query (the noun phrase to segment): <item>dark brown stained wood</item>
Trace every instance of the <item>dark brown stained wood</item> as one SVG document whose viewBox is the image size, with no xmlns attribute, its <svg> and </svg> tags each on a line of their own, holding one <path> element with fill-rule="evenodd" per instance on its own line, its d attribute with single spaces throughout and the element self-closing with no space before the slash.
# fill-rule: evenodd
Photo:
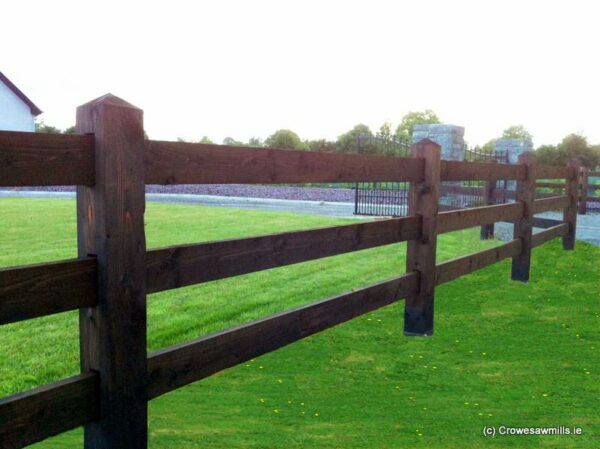
<svg viewBox="0 0 600 449">
<path fill-rule="evenodd" d="M 397 301 L 416 290 L 419 277 L 417 273 L 410 273 L 402 276 L 278 314 L 230 329 L 192 341 L 166 348 L 150 354 L 148 361 L 148 371 L 149 399 L 153 398 L 258 356 L 275 350 L 296 341 Z"/>
<path fill-rule="evenodd" d="M 546 242 L 558 237 L 563 237 L 567 235 L 569 230 L 569 225 L 566 223 L 561 223 L 561 224 L 554 226 L 539 232 L 533 235 L 532 242 L 533 247 L 536 247 Z"/>
<path fill-rule="evenodd" d="M 436 247 L 437 237 L 437 225 L 440 190 L 440 146 L 429 139 L 425 139 L 411 146 L 411 153 L 413 157 L 425 160 L 424 175 L 423 181 L 410 183 L 408 207 L 409 215 L 422 217 L 420 238 L 407 242 L 407 254 L 406 273 L 415 271 L 419 273 L 419 285 L 416 293 L 406 296 L 404 316 L 404 336 L 429 336 L 433 334 Z"/>
<path fill-rule="evenodd" d="M 91 422 L 99 417 L 98 390 L 98 376 L 93 373 L 87 373 L 21 393 L 0 399 L 0 447 L 4 449 L 15 449 L 24 447 L 52 436 Z"/>
<path fill-rule="evenodd" d="M 521 240 L 517 239 L 496 247 L 486 250 L 449 260 L 439 264 L 436 268 L 436 285 L 450 281 L 464 275 L 483 268 L 505 259 L 519 254 L 521 250 Z"/>
<path fill-rule="evenodd" d="M 523 213 L 523 205 L 520 203 L 510 203 L 505 204 L 486 206 L 438 213 L 438 234 L 449 232 L 453 231 L 500 221 L 513 221 L 519 219 Z"/>
<path fill-rule="evenodd" d="M 144 215 L 145 203 L 143 161 L 144 141 L 142 111 L 115 96 L 107 95 L 77 108 L 77 132 L 95 134 L 96 182 L 94 188 L 77 186 L 78 248 L 80 257 L 95 253 L 97 259 L 98 285 L 98 306 L 80 311 L 81 372 L 98 371 L 100 378 L 99 383 L 101 419 L 85 426 L 84 437 L 86 449 L 147 449 L 147 416 L 146 289 Z"/>
<path fill-rule="evenodd" d="M 565 188 L 566 186 L 567 185 L 563 183 L 545 182 L 536 182 L 536 187 L 541 188 L 539 187 L 556 188 Z"/>
<path fill-rule="evenodd" d="M 81 259 L 74 259 L 33 265 L 14 267 L 0 269 L 0 324 L 8 323 L 80 308 L 96 305 L 96 258 L 88 257 Z"/>
<path fill-rule="evenodd" d="M 544 165 L 538 165 L 536 168 L 536 179 L 556 179 L 567 178 L 569 175 L 569 170 L 565 167 L 548 166 Z"/>
<path fill-rule="evenodd" d="M 93 136 L 83 135 L 71 135 L 5 131 L 0 131 L 0 186 L 40 186 L 63 185 L 94 185 L 94 155 Z"/>
<path fill-rule="evenodd" d="M 288 232 L 262 236 L 177 246 L 147 251 L 146 259 L 147 286 L 149 293 L 190 285 L 296 263 L 413 239 L 419 236 L 421 226 L 419 217 L 403 217 L 392 219 L 292 232 Z"/>
<path fill-rule="evenodd" d="M 562 224 L 561 220 L 550 219 L 538 217 L 534 217 L 533 221 L 533 225 L 534 227 L 546 229 L 552 227 Z"/>
<path fill-rule="evenodd" d="M 441 181 L 448 181 L 475 180 L 487 180 L 496 179 L 517 180 L 522 179 L 525 175 L 523 168 L 517 165 L 490 163 L 468 162 L 459 161 L 441 160 Z"/>
<path fill-rule="evenodd" d="M 563 209 L 568 206 L 569 202 L 569 196 L 565 195 L 558 195 L 540 199 L 536 199 L 534 203 L 534 214 L 540 213 L 553 210 L 559 210 Z"/>
<path fill-rule="evenodd" d="M 147 184 L 273 183 L 347 182 L 368 181 L 417 181 L 423 179 L 423 160 L 384 156 L 313 152 L 275 149 L 271 148 L 257 148 L 176 142 L 146 141 L 145 158 Z"/>
<path fill-rule="evenodd" d="M 490 179 L 485 181 L 482 191 L 483 201 L 483 206 L 491 206 L 496 204 L 495 196 L 495 192 L 497 185 L 498 181 L 494 176 Z M 480 230 L 480 239 L 484 240 L 493 239 L 494 235 L 495 222 L 489 222 L 488 223 L 482 224 Z"/>
<path fill-rule="evenodd" d="M 513 234 L 513 238 L 521 240 L 520 253 L 512 256 L 511 279 L 523 282 L 528 282 L 530 273 L 533 219 L 534 209 L 536 169 L 536 160 L 533 152 L 525 152 L 519 155 L 519 164 L 524 168 L 526 175 L 524 179 L 517 181 L 516 188 L 516 201 L 523 203 L 523 212 L 522 217 L 514 222 Z"/>
<path fill-rule="evenodd" d="M 580 168 L 580 162 L 573 158 L 565 169 L 567 172 L 567 184 L 566 193 L 568 200 L 564 206 L 563 213 L 563 221 L 569 225 L 569 229 L 566 235 L 562 237 L 563 249 L 568 250 L 574 250 L 575 246 L 578 203 L 577 205 L 579 182 Z"/>
<path fill-rule="evenodd" d="M 580 194 L 578 212 L 580 214 L 586 214 L 587 208 L 588 184 L 588 174 L 589 170 L 588 167 L 581 167 L 580 172 L 580 179 L 581 183 L 580 188 Z"/>
</svg>

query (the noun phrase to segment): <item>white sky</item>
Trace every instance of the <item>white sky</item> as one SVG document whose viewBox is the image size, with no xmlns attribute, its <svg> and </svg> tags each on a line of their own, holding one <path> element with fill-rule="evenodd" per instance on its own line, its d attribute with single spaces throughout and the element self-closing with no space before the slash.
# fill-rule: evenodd
<svg viewBox="0 0 600 449">
<path fill-rule="evenodd" d="M 444 122 L 465 126 L 469 144 L 485 143 L 511 124 L 524 124 L 534 136 L 535 144 L 555 143 L 571 131 L 586 134 L 591 142 L 600 143 L 600 1 L 488 1 L 309 1 L 125 1 L 4 1 L 0 10 L 0 69 L 42 109 L 44 122 L 63 128 L 75 123 L 75 107 L 110 91 L 144 110 L 146 131 L 152 139 L 198 139 L 204 134 L 219 142 L 228 135 L 245 141 L 252 136 L 266 137 L 278 128 L 291 128 L 303 138 L 335 138 L 361 121 L 376 129 L 387 119 L 395 126 L 407 111 L 432 108 Z"/>
</svg>

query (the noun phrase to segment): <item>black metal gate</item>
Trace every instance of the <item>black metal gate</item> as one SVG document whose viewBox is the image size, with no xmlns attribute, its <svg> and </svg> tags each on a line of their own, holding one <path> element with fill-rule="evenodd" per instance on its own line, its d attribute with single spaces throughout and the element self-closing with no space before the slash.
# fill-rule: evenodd
<svg viewBox="0 0 600 449">
<path fill-rule="evenodd" d="M 360 182 L 355 184 L 355 215 L 390 216 L 408 216 L 408 195 L 409 183 L 403 182 Z M 441 210 L 483 206 L 483 181 L 464 181 L 462 182 L 443 182 L 440 194 L 440 206 Z M 357 147 L 372 153 L 392 154 L 404 157 L 409 157 L 409 146 L 401 142 L 379 136 L 358 136 L 357 141 Z M 508 152 L 485 151 L 480 149 L 465 149 L 463 160 L 473 162 L 486 162 L 509 163 Z M 504 193 L 508 187 L 507 181 L 498 181 L 497 189 Z M 504 203 L 508 201 L 506 197 L 501 196 L 497 198 L 497 203 Z"/>
</svg>

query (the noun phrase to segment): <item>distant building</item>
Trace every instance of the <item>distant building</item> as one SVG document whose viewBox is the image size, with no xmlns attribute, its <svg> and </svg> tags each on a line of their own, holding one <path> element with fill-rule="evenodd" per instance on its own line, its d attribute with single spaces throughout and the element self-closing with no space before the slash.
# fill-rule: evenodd
<svg viewBox="0 0 600 449">
<path fill-rule="evenodd" d="M 0 130 L 20 131 L 35 132 L 35 117 L 43 112 L 20 90 L 0 71 Z"/>
</svg>

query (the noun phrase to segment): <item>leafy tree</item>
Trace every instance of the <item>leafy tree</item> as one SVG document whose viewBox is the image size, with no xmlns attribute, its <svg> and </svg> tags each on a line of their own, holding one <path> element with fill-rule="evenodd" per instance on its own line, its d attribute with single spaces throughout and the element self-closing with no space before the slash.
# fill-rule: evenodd
<svg viewBox="0 0 600 449">
<path fill-rule="evenodd" d="M 563 139 L 557 146 L 551 145 L 544 145 L 537 148 L 535 152 L 539 163 L 547 165 L 565 166 L 572 159 L 579 159 L 583 165 L 592 168 L 597 167 L 600 163 L 600 146 L 590 146 L 587 141 L 586 137 L 576 134 L 570 134 Z"/>
<path fill-rule="evenodd" d="M 257 137 L 251 137 L 248 142 L 248 146 L 253 147 L 262 147 L 263 145 L 262 139 Z"/>
<path fill-rule="evenodd" d="M 323 152 L 334 152 L 337 150 L 337 146 L 335 142 L 329 141 L 325 139 L 319 139 L 315 140 L 309 140 L 305 141 L 305 144 L 310 151 Z"/>
<path fill-rule="evenodd" d="M 298 135 L 292 131 L 288 129 L 280 129 L 268 137 L 265 141 L 265 145 L 268 147 L 280 148 L 289 149 L 307 149 L 306 145 L 303 143 Z"/>
<path fill-rule="evenodd" d="M 234 146 L 244 146 L 244 143 L 236 140 L 231 137 L 226 137 L 223 141 L 223 145 Z"/>
<path fill-rule="evenodd" d="M 56 134 L 60 134 L 63 132 L 58 128 L 50 125 L 46 125 L 44 121 L 40 119 L 40 121 L 35 123 L 35 132 L 42 133 Z"/>
<path fill-rule="evenodd" d="M 549 165 L 559 165 L 558 158 L 558 151 L 556 145 L 543 145 L 535 149 L 535 153 L 537 160 L 538 164 Z"/>
<path fill-rule="evenodd" d="M 413 127 L 418 124 L 436 124 L 441 123 L 439 118 L 432 110 L 428 109 L 424 111 L 410 112 L 405 115 L 396 129 L 395 134 L 396 140 L 408 144 L 412 144 Z"/>
<path fill-rule="evenodd" d="M 503 139 L 507 139 L 524 140 L 532 142 L 533 136 L 526 129 L 523 125 L 513 125 L 504 130 L 502 136 Z"/>
<path fill-rule="evenodd" d="M 373 137 L 373 134 L 368 126 L 364 124 L 358 124 L 349 131 L 339 136 L 336 143 L 336 147 L 338 151 L 352 153 L 372 153 L 376 150 L 373 145 L 365 144 L 360 137 Z"/>
</svg>

